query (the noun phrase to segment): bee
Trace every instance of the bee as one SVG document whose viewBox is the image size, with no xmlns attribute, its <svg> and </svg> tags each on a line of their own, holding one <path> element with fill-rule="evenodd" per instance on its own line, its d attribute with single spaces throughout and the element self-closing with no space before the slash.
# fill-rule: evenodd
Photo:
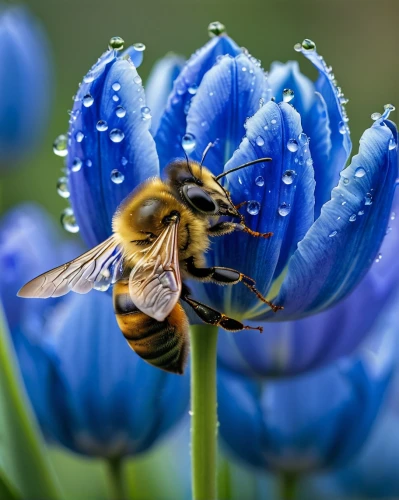
<svg viewBox="0 0 399 500">
<path fill-rule="evenodd" d="M 237 230 L 244 231 L 255 237 L 269 238 L 273 234 L 255 232 L 246 226 L 244 216 L 237 210 L 247 202 L 234 206 L 228 191 L 218 181 L 230 172 L 258 163 L 270 161 L 270 157 L 258 159 L 215 176 L 202 163 L 211 143 L 204 153 L 201 163 L 187 160 L 175 160 L 167 167 L 165 180 L 150 178 L 133 191 L 121 204 L 114 215 L 112 225 L 113 233 L 108 239 L 77 258 L 39 276 L 23 286 L 18 293 L 19 297 L 32 298 L 59 297 L 72 291 L 83 294 L 94 288 L 103 290 L 113 283 L 113 305 L 118 325 L 131 348 L 148 363 L 169 372 L 183 374 L 188 352 L 188 318 L 182 306 L 183 301 L 206 323 L 219 326 L 229 331 L 256 329 L 262 332 L 262 327 L 250 327 L 192 298 L 183 280 L 188 278 L 225 285 L 233 285 L 241 282 L 262 301 L 276 311 L 282 308 L 266 300 L 256 288 L 254 280 L 236 270 L 224 267 L 205 267 L 204 253 L 208 250 L 210 238 L 224 235 Z M 237 222 L 220 221 L 224 215 L 239 221 Z"/>
</svg>

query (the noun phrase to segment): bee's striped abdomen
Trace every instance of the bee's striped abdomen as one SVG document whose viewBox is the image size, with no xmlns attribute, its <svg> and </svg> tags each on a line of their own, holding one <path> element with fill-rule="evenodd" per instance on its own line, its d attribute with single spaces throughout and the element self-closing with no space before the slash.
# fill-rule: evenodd
<svg viewBox="0 0 399 500">
<path fill-rule="evenodd" d="M 120 328 L 131 348 L 147 362 L 157 367 L 173 373 L 183 373 L 188 351 L 188 322 L 186 314 L 178 302 L 169 316 L 164 321 L 159 322 L 138 310 L 130 298 L 128 280 L 122 280 L 114 284 L 113 297 L 115 315 Z"/>
</svg>

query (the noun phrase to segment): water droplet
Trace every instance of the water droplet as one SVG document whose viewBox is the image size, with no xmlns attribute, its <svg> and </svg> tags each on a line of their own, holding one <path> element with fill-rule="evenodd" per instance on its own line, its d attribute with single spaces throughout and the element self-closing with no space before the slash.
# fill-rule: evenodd
<svg viewBox="0 0 399 500">
<path fill-rule="evenodd" d="M 284 202 L 279 206 L 278 211 L 279 215 L 283 216 L 283 217 L 287 216 L 290 212 L 291 208 L 290 205 Z"/>
<path fill-rule="evenodd" d="M 262 136 L 257 136 L 255 141 L 257 146 L 262 147 L 265 143 L 265 142 Z"/>
<path fill-rule="evenodd" d="M 88 168 L 92 167 L 92 161 L 89 159 L 87 159 L 85 163 L 87 167 L 90 167 Z"/>
<path fill-rule="evenodd" d="M 336 230 L 335 230 L 333 231 L 329 234 L 330 239 L 331 238 L 333 237 L 336 236 L 337 232 Z"/>
<path fill-rule="evenodd" d="M 392 137 L 389 142 L 389 150 L 391 150 L 395 149 L 397 145 L 394 139 Z"/>
<path fill-rule="evenodd" d="M 371 114 L 371 118 L 374 122 L 375 121 L 381 118 L 382 114 L 381 116 L 381 113 L 375 112 Z"/>
<path fill-rule="evenodd" d="M 242 68 L 243 73 L 244 72 L 248 71 L 247 70 L 247 69 L 244 65 Z"/>
<path fill-rule="evenodd" d="M 395 220 L 396 216 L 396 213 L 394 212 L 392 212 L 390 218 L 390 220 L 393 220 L 391 221 Z"/>
<path fill-rule="evenodd" d="M 66 177 L 62 177 L 58 179 L 57 184 L 57 191 L 58 193 L 61 197 L 66 199 L 69 198 L 70 194 L 68 187 L 68 181 Z"/>
<path fill-rule="evenodd" d="M 372 205 L 372 197 L 371 193 L 367 193 L 365 196 L 364 201 L 366 206 Z"/>
<path fill-rule="evenodd" d="M 312 40 L 308 39 L 304 39 L 301 45 L 302 49 L 306 51 L 313 51 L 316 49 L 316 45 Z"/>
<path fill-rule="evenodd" d="M 78 143 L 82 142 L 84 138 L 84 134 L 80 131 L 79 131 L 75 134 L 75 138 Z"/>
<path fill-rule="evenodd" d="M 63 157 L 67 156 L 68 152 L 67 147 L 68 139 L 66 135 L 63 134 L 58 136 L 55 140 L 53 144 L 53 152 L 58 156 Z"/>
<path fill-rule="evenodd" d="M 203 127 L 207 126 L 207 121 L 202 121 L 201 123 L 201 127 Z"/>
<path fill-rule="evenodd" d="M 391 112 L 395 110 L 395 106 L 391 104 L 385 104 L 384 107 L 384 112 L 382 115 L 382 119 L 384 120 L 388 119 L 389 116 Z"/>
<path fill-rule="evenodd" d="M 225 33 L 226 33 L 226 28 L 222 23 L 217 21 L 218 22 L 211 22 L 208 26 L 208 34 L 211 38 L 217 36 L 219 36 Z"/>
<path fill-rule="evenodd" d="M 96 129 L 101 132 L 108 130 L 108 125 L 106 121 L 102 120 L 100 120 L 97 122 Z"/>
<path fill-rule="evenodd" d="M 65 230 L 71 233 L 77 233 L 79 230 L 72 208 L 68 207 L 61 214 L 61 223 Z"/>
<path fill-rule="evenodd" d="M 125 166 L 128 164 L 128 160 L 124 157 L 122 157 L 121 159 L 121 163 L 124 167 Z"/>
<path fill-rule="evenodd" d="M 112 84 L 112 89 L 115 91 L 119 91 L 121 88 L 121 84 L 118 82 L 116 82 Z"/>
<path fill-rule="evenodd" d="M 366 175 L 366 172 L 364 168 L 362 167 L 358 167 L 355 171 L 355 177 L 361 178 L 362 177 Z"/>
<path fill-rule="evenodd" d="M 286 102 L 290 102 L 294 97 L 294 91 L 291 89 L 284 89 L 283 92 L 283 101 Z"/>
<path fill-rule="evenodd" d="M 252 200 L 253 201 L 249 201 L 247 205 L 247 212 L 251 215 L 256 215 L 259 213 L 260 209 L 260 203 Z"/>
<path fill-rule="evenodd" d="M 343 177 L 342 176 L 342 180 L 344 185 L 348 185 L 350 181 L 349 178 Z"/>
<path fill-rule="evenodd" d="M 81 169 L 82 165 L 82 160 L 81 162 L 80 158 L 76 157 L 77 158 L 74 158 L 71 169 L 73 173 L 74 172 L 78 172 Z"/>
<path fill-rule="evenodd" d="M 296 152 L 298 149 L 298 144 L 296 140 L 294 139 L 289 139 L 287 143 L 287 149 L 292 152 Z"/>
<path fill-rule="evenodd" d="M 307 144 L 308 140 L 308 138 L 306 134 L 302 132 L 303 133 L 299 134 L 298 139 L 299 144 L 303 145 Z"/>
<path fill-rule="evenodd" d="M 196 144 L 196 140 L 194 135 L 190 133 L 187 133 L 183 136 L 182 141 L 182 146 L 186 153 L 190 153 L 195 150 Z"/>
<path fill-rule="evenodd" d="M 115 111 L 116 115 L 120 118 L 121 118 L 125 117 L 126 113 L 126 111 L 124 107 L 122 106 L 118 106 Z"/>
<path fill-rule="evenodd" d="M 342 121 L 340 121 L 339 124 L 339 132 L 342 134 L 346 134 L 347 131 L 345 123 Z"/>
<path fill-rule="evenodd" d="M 147 106 L 145 106 L 141 108 L 141 112 L 142 118 L 143 120 L 147 120 L 151 118 L 151 111 L 149 107 Z"/>
<path fill-rule="evenodd" d="M 256 185 L 261 187 L 264 186 L 264 178 L 261 176 L 257 176 L 259 177 L 256 177 L 255 181 Z"/>
<path fill-rule="evenodd" d="M 353 214 L 349 217 L 349 221 L 352 222 L 356 221 L 357 216 L 355 215 L 357 214 Z"/>
<path fill-rule="evenodd" d="M 306 165 L 309 167 L 311 167 L 313 165 L 313 161 L 312 158 L 308 158 L 306 161 Z"/>
<path fill-rule="evenodd" d="M 346 203 L 348 202 L 344 201 L 340 204 L 343 206 L 347 204 Z"/>
<path fill-rule="evenodd" d="M 271 122 L 271 124 L 276 124 L 277 122 L 277 120 L 276 119 L 272 119 Z"/>
<path fill-rule="evenodd" d="M 113 183 L 117 184 L 121 184 L 124 180 L 124 176 L 119 170 L 115 169 L 111 171 L 111 179 Z"/>
<path fill-rule="evenodd" d="M 124 46 L 124 40 L 120 37 L 115 36 L 110 39 L 108 47 L 109 47 L 109 49 L 117 50 L 118 51 L 123 50 Z"/>
<path fill-rule="evenodd" d="M 359 216 L 365 215 L 363 214 L 365 213 L 364 210 L 360 210 L 358 213 Z"/>
<path fill-rule="evenodd" d="M 191 95 L 195 95 L 198 89 L 198 86 L 194 84 L 189 87 L 188 86 L 188 91 Z"/>
<path fill-rule="evenodd" d="M 112 99 L 113 99 L 114 102 L 118 102 L 120 99 L 118 95 L 113 95 Z"/>
<path fill-rule="evenodd" d="M 133 80 L 135 84 L 140 85 L 142 82 L 142 80 L 140 76 L 138 75 L 136 75 Z"/>
<path fill-rule="evenodd" d="M 380 262 L 382 258 L 382 254 L 380 252 L 375 260 L 376 263 Z"/>
<path fill-rule="evenodd" d="M 94 100 L 94 99 L 90 93 L 87 93 L 83 98 L 83 105 L 87 108 L 91 106 L 93 104 Z"/>
<path fill-rule="evenodd" d="M 133 44 L 133 46 L 135 50 L 140 52 L 145 51 L 146 47 L 143 43 L 137 43 Z"/>
<path fill-rule="evenodd" d="M 116 143 L 120 143 L 124 138 L 124 133 L 119 129 L 118 129 L 114 128 L 116 129 L 112 129 L 109 134 L 109 138 L 110 138 L 112 142 Z"/>
<path fill-rule="evenodd" d="M 93 73 L 89 72 L 83 79 L 84 83 L 90 83 L 94 81 L 95 77 L 94 77 Z"/>
<path fill-rule="evenodd" d="M 287 185 L 289 185 L 293 183 L 296 172 L 293 170 L 286 170 L 283 174 L 282 179 L 283 183 Z"/>
</svg>

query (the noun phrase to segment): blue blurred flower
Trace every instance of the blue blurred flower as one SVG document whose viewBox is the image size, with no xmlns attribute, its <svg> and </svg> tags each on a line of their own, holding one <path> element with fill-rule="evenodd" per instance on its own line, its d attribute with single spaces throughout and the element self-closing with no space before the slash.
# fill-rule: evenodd
<svg viewBox="0 0 399 500">
<path fill-rule="evenodd" d="M 37 145 L 42 136 L 48 121 L 52 90 L 52 83 L 51 60 L 48 42 L 42 29 L 36 19 L 32 17 L 27 9 L 14 6 L 10 7 L 0 6 L 0 93 L 1 97 L 0 114 L 0 166 L 6 166 L 20 160 L 31 152 Z"/>
<path fill-rule="evenodd" d="M 0 223 L 0 267 L 2 274 L 0 293 L 26 388 L 41 427 L 48 440 L 61 444 L 77 452 L 89 455 L 110 456 L 140 453 L 146 450 L 182 418 L 188 408 L 189 382 L 188 377 L 177 377 L 155 369 L 143 361 L 130 350 L 117 326 L 109 295 L 93 292 L 87 296 L 76 295 L 43 301 L 22 301 L 16 297 L 16 292 L 22 284 L 35 275 L 74 257 L 81 252 L 69 244 L 60 243 L 50 220 L 42 210 L 31 205 L 25 205 L 10 212 Z"/>
<path fill-rule="evenodd" d="M 356 454 L 369 434 L 391 378 L 395 363 L 395 343 L 396 331 L 392 328 L 390 332 L 376 328 L 375 333 L 364 342 L 357 353 L 311 373 L 282 380 L 258 380 L 239 375 L 223 369 L 219 370 L 218 405 L 221 438 L 236 458 L 258 468 L 284 472 L 304 473 L 344 464 Z"/>
<path fill-rule="evenodd" d="M 209 152 L 205 163 L 215 174 L 260 157 L 273 157 L 272 163 L 231 174 L 228 179 L 228 187 L 236 203 L 249 200 L 247 221 L 254 230 L 275 233 L 271 239 L 261 240 L 242 233 L 229 235 L 214 242 L 208 263 L 236 268 L 255 279 L 261 292 L 285 308 L 276 315 L 244 287 L 195 286 L 198 296 L 234 317 L 278 321 L 296 319 L 322 310 L 346 296 L 362 278 L 373 261 L 384 237 L 390 213 L 397 175 L 397 131 L 388 118 L 392 105 L 363 135 L 358 154 L 344 171 L 351 146 L 342 92 L 336 87 L 331 71 L 309 41 L 298 48 L 317 67 L 320 77 L 314 85 L 297 76 L 292 82 L 297 93 L 286 90 L 280 103 L 270 100 L 275 90 L 289 79 L 284 71 L 273 70 L 271 84 L 255 58 L 242 51 L 226 34 L 214 38 L 190 58 L 177 77 L 154 139 L 150 131 L 151 114 L 135 65 L 111 50 L 103 56 L 85 79 L 77 94 L 70 131 L 68 155 L 68 173 L 73 209 L 84 240 L 92 247 L 110 235 L 112 214 L 126 195 L 147 177 L 160 174 L 160 170 L 174 158 L 182 156 L 182 144 L 193 160 L 199 160 L 208 142 L 217 142 Z M 329 197 L 328 193 L 337 182 L 341 170 L 341 179 L 316 220 L 313 206 L 320 207 Z M 303 114 L 303 125 L 300 113 L 289 104 L 290 99 Z M 304 131 L 312 135 L 312 148 Z M 319 186 L 315 192 L 315 175 Z"/>
</svg>

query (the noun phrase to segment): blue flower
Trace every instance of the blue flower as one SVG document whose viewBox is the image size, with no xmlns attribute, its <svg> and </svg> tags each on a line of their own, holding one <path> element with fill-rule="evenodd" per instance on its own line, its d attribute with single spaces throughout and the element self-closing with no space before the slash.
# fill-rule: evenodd
<svg viewBox="0 0 399 500">
<path fill-rule="evenodd" d="M 42 28 L 26 9 L 21 7 L 8 7 L 0 6 L 0 64 L 3 69 L 0 75 L 0 94 L 2 98 L 2 103 L 0 107 L 0 166 L 6 166 L 20 160 L 27 156 L 38 143 L 42 136 L 48 120 L 52 91 L 51 81 L 52 77 L 50 52 L 48 43 Z"/>
<path fill-rule="evenodd" d="M 315 85 L 301 77 L 291 64 L 289 72 L 274 66 L 269 82 L 258 60 L 241 50 L 226 34 L 214 38 L 190 58 L 177 77 L 155 135 L 151 135 L 149 107 L 135 65 L 113 51 L 107 52 L 90 72 L 77 94 L 70 131 L 68 170 L 72 206 L 84 239 L 92 247 L 110 235 L 112 214 L 126 195 L 147 177 L 160 174 L 162 168 L 174 158 L 182 156 L 183 146 L 193 160 L 200 160 L 207 143 L 215 143 L 208 153 L 205 163 L 215 174 L 258 158 L 271 157 L 274 161 L 231 174 L 228 178 L 228 188 L 235 203 L 249 201 L 247 222 L 254 230 L 275 233 L 271 239 L 257 239 L 247 234 L 235 233 L 215 240 L 208 258 L 209 265 L 221 265 L 238 269 L 255 280 L 261 293 L 285 308 L 276 314 L 243 286 L 223 287 L 208 284 L 195 286 L 197 296 L 222 311 L 236 318 L 280 321 L 298 319 L 330 307 L 349 294 L 364 276 L 376 256 L 386 231 L 398 172 L 396 128 L 388 119 L 392 106 L 363 134 L 358 154 L 345 169 L 351 146 L 342 92 L 335 86 L 333 74 L 308 40 L 299 49 L 317 68 L 320 76 Z M 272 101 L 273 88 L 278 90 L 287 81 L 296 89 L 283 91 L 283 102 Z"/>
<path fill-rule="evenodd" d="M 218 397 L 218 407 L 221 437 L 227 448 L 237 458 L 254 467 L 283 472 L 303 473 L 344 464 L 358 451 L 369 434 L 392 375 L 395 362 L 395 333 L 393 329 L 389 332 L 376 328 L 375 333 L 363 343 L 356 355 L 342 359 L 315 372 L 287 379 L 263 381 L 245 377 L 223 369 L 219 370 Z"/>
<path fill-rule="evenodd" d="M 186 413 L 188 405 L 189 377 L 176 377 L 148 365 L 130 350 L 117 325 L 112 309 L 111 298 L 106 294 L 93 292 L 87 296 L 76 295 L 43 301 L 24 301 L 15 297 L 20 285 L 36 275 L 81 253 L 74 245 L 61 243 L 52 224 L 42 209 L 31 205 L 24 205 L 13 210 L 0 222 L 0 266 L 2 273 L 0 293 L 26 389 L 42 429 L 47 439 L 82 454 L 108 457 L 117 455 L 136 454 L 146 450 L 168 432 Z"/>
</svg>

